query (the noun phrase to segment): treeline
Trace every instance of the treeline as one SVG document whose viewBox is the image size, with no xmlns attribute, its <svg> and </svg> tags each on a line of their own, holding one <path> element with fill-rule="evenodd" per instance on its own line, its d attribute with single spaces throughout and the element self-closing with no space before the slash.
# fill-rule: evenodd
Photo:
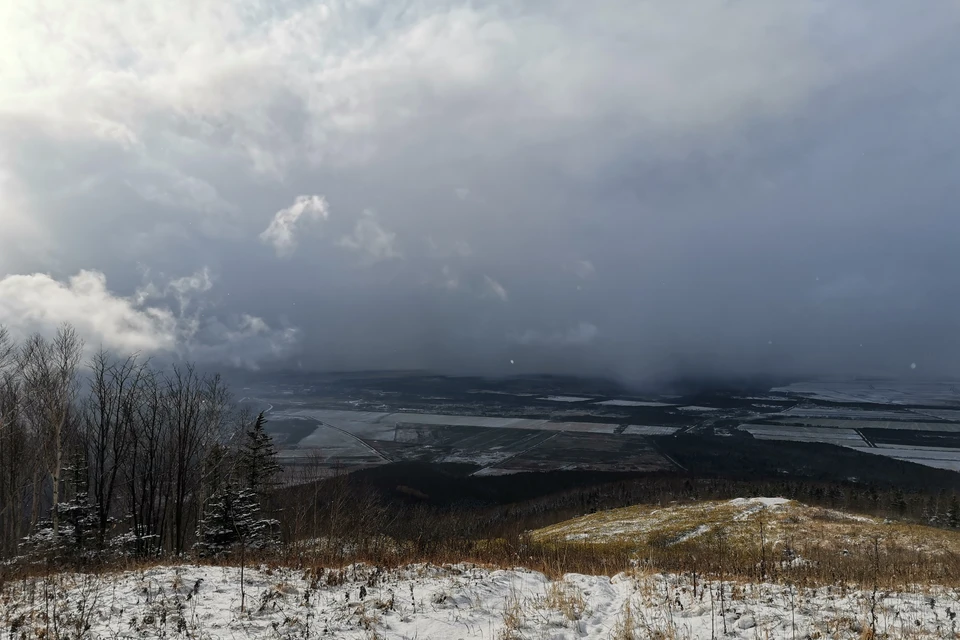
<svg viewBox="0 0 960 640">
<path fill-rule="evenodd" d="M 207 375 L 188 365 L 155 366 L 150 360 L 135 356 L 116 356 L 102 350 L 84 359 L 84 346 L 73 327 L 63 324 L 51 339 L 38 334 L 17 342 L 0 326 L 0 557 L 8 558 L 29 553 L 69 552 L 103 558 L 113 552 L 140 557 L 187 553 L 197 541 L 204 542 L 204 526 L 212 530 L 228 518 L 232 518 L 230 540 L 243 533 L 234 522 L 238 508 L 245 509 L 248 520 L 255 517 L 276 464 L 257 455 L 273 456 L 268 437 L 257 454 L 251 453 L 252 437 L 265 438 L 261 421 L 251 430 L 252 417 L 237 410 L 220 376 Z M 251 472 L 258 486 L 249 486 Z"/>
</svg>

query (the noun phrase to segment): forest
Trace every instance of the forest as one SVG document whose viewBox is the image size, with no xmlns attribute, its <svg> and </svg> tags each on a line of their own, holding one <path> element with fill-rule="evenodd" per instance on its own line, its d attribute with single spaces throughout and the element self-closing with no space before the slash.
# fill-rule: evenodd
<svg viewBox="0 0 960 640">
<path fill-rule="evenodd" d="M 0 557 L 68 555 L 73 557 L 152 556 L 184 553 L 193 549 L 209 552 L 232 538 L 259 539 L 275 536 L 276 524 L 269 517 L 258 518 L 260 505 L 278 469 L 270 440 L 263 428 L 264 421 L 237 409 L 223 380 L 185 363 L 161 367 L 138 355 L 118 356 L 101 349 L 86 357 L 82 341 L 72 326 L 62 325 L 51 339 L 38 334 L 17 342 L 0 326 Z M 229 519 L 231 531 L 221 531 Z"/>
</svg>

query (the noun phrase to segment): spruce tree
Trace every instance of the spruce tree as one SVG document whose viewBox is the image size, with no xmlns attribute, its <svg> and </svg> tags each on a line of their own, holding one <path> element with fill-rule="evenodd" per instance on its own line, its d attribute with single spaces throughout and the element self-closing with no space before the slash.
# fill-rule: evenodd
<svg viewBox="0 0 960 640">
<path fill-rule="evenodd" d="M 280 470 L 276 459 L 277 453 L 270 436 L 265 430 L 266 419 L 261 411 L 247 435 L 238 457 L 236 476 L 221 480 L 217 475 L 213 493 L 204 511 L 204 516 L 198 525 L 196 550 L 202 555 L 209 556 L 223 555 L 236 547 L 258 549 L 268 548 L 277 542 L 280 522 L 264 514 L 264 504 Z"/>
<path fill-rule="evenodd" d="M 960 528 L 960 500 L 955 493 L 951 499 L 947 514 L 947 523 L 950 528 Z"/>
<path fill-rule="evenodd" d="M 35 532 L 23 540 L 23 545 L 29 556 L 51 560 L 66 558 L 78 558 L 92 550 L 98 520 L 94 506 L 89 502 L 89 471 L 84 453 L 79 447 L 70 457 L 71 463 L 62 469 L 71 499 L 65 500 L 54 506 L 53 510 L 59 521 L 59 528 L 55 527 L 53 516 L 38 523 Z"/>
<path fill-rule="evenodd" d="M 240 458 L 240 468 L 243 478 L 244 488 L 256 494 L 262 501 L 276 484 L 276 478 L 281 470 L 277 460 L 277 451 L 273 444 L 272 438 L 265 430 L 266 420 L 263 412 L 260 412 L 252 428 L 247 432 L 247 436 Z"/>
</svg>

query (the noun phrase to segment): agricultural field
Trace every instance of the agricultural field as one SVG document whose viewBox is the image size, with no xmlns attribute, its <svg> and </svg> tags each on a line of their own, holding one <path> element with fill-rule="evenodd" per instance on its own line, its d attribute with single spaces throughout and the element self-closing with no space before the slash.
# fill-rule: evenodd
<svg viewBox="0 0 960 640">
<path fill-rule="evenodd" d="M 746 393 L 714 392 L 638 395 L 607 381 L 539 377 L 496 380 L 398 373 L 370 375 L 283 376 L 245 382 L 242 401 L 253 409 L 267 411 L 271 429 L 289 467 L 308 464 L 329 469 L 356 469 L 400 461 L 470 463 L 479 475 L 558 470 L 629 471 L 639 472 L 684 469 L 657 440 L 678 436 L 728 436 L 748 447 L 750 441 L 818 443 L 944 470 L 960 471 L 960 394 L 952 383 L 913 383 L 900 385 L 888 381 L 799 383 Z"/>
</svg>

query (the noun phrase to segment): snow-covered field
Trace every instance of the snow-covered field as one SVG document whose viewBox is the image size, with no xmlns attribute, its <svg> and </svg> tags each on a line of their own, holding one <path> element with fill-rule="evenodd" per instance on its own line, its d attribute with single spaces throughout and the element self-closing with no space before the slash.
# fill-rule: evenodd
<svg viewBox="0 0 960 640">
<path fill-rule="evenodd" d="M 596 402 L 595 404 L 605 406 L 634 407 L 670 407 L 675 405 L 660 402 L 650 401 L 639 401 L 619 399 L 613 399 Z"/>
<path fill-rule="evenodd" d="M 722 598 L 718 582 L 694 584 L 690 576 L 620 574 L 612 578 L 571 574 L 553 582 L 542 574 L 521 569 L 503 571 L 464 565 L 442 567 L 418 565 L 385 572 L 362 564 L 337 571 L 247 570 L 243 604 L 237 567 L 170 566 L 106 576 L 66 575 L 5 584 L 0 595 L 0 621 L 3 635 L 13 638 L 66 637 L 113 638 L 209 638 L 480 639 L 484 640 L 674 638 L 862 638 L 872 625 L 882 638 L 957 638 L 960 592 L 930 588 L 903 593 L 860 591 L 837 587 L 806 590 L 785 585 L 724 583 Z"/>
<path fill-rule="evenodd" d="M 566 402 L 571 403 L 584 402 L 592 399 L 588 397 L 568 396 L 553 395 L 549 396 L 538 398 L 540 400 L 558 402 Z"/>
</svg>

